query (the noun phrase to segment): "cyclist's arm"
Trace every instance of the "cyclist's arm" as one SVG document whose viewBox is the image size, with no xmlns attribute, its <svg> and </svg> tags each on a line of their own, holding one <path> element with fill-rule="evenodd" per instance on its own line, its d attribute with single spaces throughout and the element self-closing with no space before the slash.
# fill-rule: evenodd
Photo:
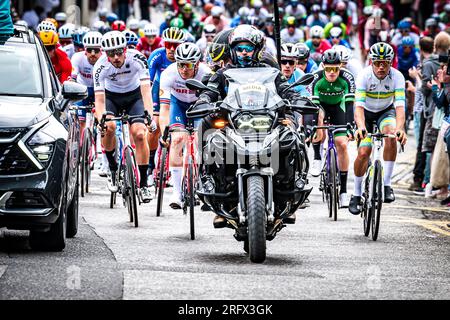
<svg viewBox="0 0 450 320">
<path fill-rule="evenodd" d="M 366 129 L 364 113 L 364 109 L 366 104 L 366 95 L 367 85 L 364 76 L 364 72 L 361 72 L 358 76 L 356 80 L 355 96 L 355 100 L 354 119 L 358 129 L 362 130 Z"/>
<path fill-rule="evenodd" d="M 76 81 L 79 74 L 79 69 L 78 65 L 79 61 L 79 55 L 74 55 L 71 60 L 72 67 L 71 78 Z"/>
<path fill-rule="evenodd" d="M 94 81 L 95 103 L 95 115 L 99 123 L 103 114 L 106 110 L 105 101 L 105 85 L 104 65 L 100 64 L 101 63 L 96 63 L 93 70 Z"/>
<path fill-rule="evenodd" d="M 160 114 L 159 121 L 161 132 L 164 132 L 165 128 L 170 124 L 170 99 L 172 83 L 173 82 L 169 72 L 167 72 L 171 69 L 166 69 L 161 73 L 160 82 Z"/>
<path fill-rule="evenodd" d="M 346 82 L 347 86 L 344 97 L 345 108 L 346 112 L 346 122 L 350 123 L 354 121 L 354 110 L 355 94 L 356 86 L 355 82 L 354 77 L 351 73 L 345 70 L 341 70 L 341 75 Z"/>
<path fill-rule="evenodd" d="M 149 69 L 146 57 L 143 54 L 139 53 L 134 56 L 134 60 L 139 63 L 135 64 L 136 71 L 139 75 L 141 93 L 145 110 L 148 111 L 151 116 L 153 116 L 153 105 L 151 93 L 150 78 Z"/>
<path fill-rule="evenodd" d="M 401 73 L 397 71 L 394 84 L 395 89 L 394 94 L 394 104 L 396 112 L 396 132 L 400 130 L 404 131 L 405 117 L 405 107 L 406 103 L 405 94 L 405 81 L 404 77 Z"/>
<path fill-rule="evenodd" d="M 148 63 L 150 76 L 150 80 L 153 82 L 155 78 L 155 77 L 159 62 L 159 59 L 160 55 L 156 51 L 152 53 L 148 59 Z"/>
</svg>

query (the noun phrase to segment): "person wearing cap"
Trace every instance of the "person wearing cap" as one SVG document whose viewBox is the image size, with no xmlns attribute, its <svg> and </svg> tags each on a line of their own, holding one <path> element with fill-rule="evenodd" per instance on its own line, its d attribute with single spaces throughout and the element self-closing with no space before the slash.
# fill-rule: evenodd
<svg viewBox="0 0 450 320">
<path fill-rule="evenodd" d="M 56 74 L 61 84 L 65 81 L 70 77 L 72 71 L 72 67 L 71 62 L 66 53 L 61 49 L 57 47 L 59 39 L 58 34 L 52 30 L 38 32 L 39 36 L 50 58 Z"/>
<path fill-rule="evenodd" d="M 230 22 L 229 21 L 223 14 L 223 10 L 222 8 L 218 6 L 214 6 L 211 10 L 211 16 L 207 18 L 206 17 L 204 24 L 213 24 L 216 28 L 216 32 L 220 32 L 229 26 Z"/>
<path fill-rule="evenodd" d="M 291 16 L 287 18 L 286 28 L 282 29 L 280 35 L 281 39 L 283 43 L 293 43 L 304 42 L 305 40 L 305 35 L 304 31 L 299 28 L 297 28 L 296 23 L 296 18 L 293 16 Z"/>
<path fill-rule="evenodd" d="M 398 31 L 393 37 L 391 43 L 398 47 L 401 45 L 403 37 L 404 37 L 408 36 L 412 38 L 414 43 L 414 46 L 418 47 L 419 45 L 419 36 L 415 33 L 411 31 L 411 27 L 412 25 L 410 21 L 404 19 L 404 20 L 400 21 L 397 26 Z"/>
<path fill-rule="evenodd" d="M 315 4 L 311 6 L 311 14 L 307 17 L 306 21 L 306 25 L 309 29 L 310 28 L 317 25 L 317 26 L 324 27 L 329 21 L 328 16 L 321 12 L 322 11 L 319 4 Z"/>
<path fill-rule="evenodd" d="M 435 37 L 441 30 L 439 26 L 438 21 L 434 18 L 428 18 L 425 22 L 425 30 L 423 31 L 421 37 L 426 36 L 430 37 L 434 39 Z"/>
</svg>

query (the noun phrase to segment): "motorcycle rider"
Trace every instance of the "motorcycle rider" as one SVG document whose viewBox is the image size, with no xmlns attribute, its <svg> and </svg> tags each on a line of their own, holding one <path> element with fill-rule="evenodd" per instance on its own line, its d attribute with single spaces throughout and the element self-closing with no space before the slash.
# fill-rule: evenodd
<svg viewBox="0 0 450 320">
<path fill-rule="evenodd" d="M 228 84 L 224 72 L 229 69 L 236 68 L 260 68 L 271 67 L 267 64 L 261 62 L 261 54 L 264 44 L 264 34 L 253 26 L 243 24 L 236 27 L 231 33 L 229 37 L 230 53 L 232 62 L 212 75 L 207 86 L 215 91 L 205 91 L 201 93 L 198 100 L 195 105 L 195 108 L 204 108 L 211 103 L 225 97 Z M 275 80 L 275 85 L 281 97 L 290 100 L 301 96 L 292 88 L 283 92 L 283 88 L 287 85 L 286 79 L 280 73 Z M 216 215 L 213 223 L 215 228 L 221 228 L 226 226 L 226 221 L 223 217 Z M 199 139 L 204 139 L 204 137 L 199 136 Z"/>
</svg>

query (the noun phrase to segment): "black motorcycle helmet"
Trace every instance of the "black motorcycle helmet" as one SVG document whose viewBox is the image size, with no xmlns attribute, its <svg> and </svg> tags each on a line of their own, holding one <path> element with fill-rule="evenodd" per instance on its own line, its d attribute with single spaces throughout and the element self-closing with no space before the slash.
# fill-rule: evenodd
<svg viewBox="0 0 450 320">
<path fill-rule="evenodd" d="M 338 65 L 341 63 L 341 59 L 339 53 L 333 49 L 328 49 L 330 50 L 325 51 L 322 57 L 322 60 L 323 64 Z"/>
<path fill-rule="evenodd" d="M 218 33 L 213 39 L 211 43 L 208 48 L 208 53 L 210 57 L 213 62 L 217 62 L 223 60 L 225 61 L 231 59 L 230 48 L 228 41 L 230 35 L 233 31 L 233 29 L 227 29 L 229 30 L 224 30 Z"/>
</svg>

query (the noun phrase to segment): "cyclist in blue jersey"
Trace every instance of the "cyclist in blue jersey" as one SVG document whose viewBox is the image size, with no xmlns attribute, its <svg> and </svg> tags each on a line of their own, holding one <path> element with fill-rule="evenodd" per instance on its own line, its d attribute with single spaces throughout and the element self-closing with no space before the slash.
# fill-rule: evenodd
<svg viewBox="0 0 450 320">
<path fill-rule="evenodd" d="M 304 75 L 304 72 L 296 68 L 297 66 L 297 61 L 299 53 L 297 48 L 294 44 L 290 43 L 286 43 L 281 46 L 281 58 L 280 62 L 281 66 L 281 72 L 286 78 L 289 84 L 293 83 L 299 79 Z M 308 90 L 307 90 L 305 86 L 297 86 L 293 89 L 298 92 L 303 96 L 309 96 L 310 94 Z"/>
<path fill-rule="evenodd" d="M 310 57 L 310 50 L 308 46 L 304 43 L 297 43 L 295 45 L 298 50 L 298 59 L 297 68 L 304 72 L 305 73 L 312 73 L 318 70 L 318 66 L 316 62 Z"/>
<path fill-rule="evenodd" d="M 154 159 L 158 145 L 158 141 L 160 134 L 159 121 L 160 99 L 160 77 L 162 72 L 170 65 L 175 62 L 175 51 L 179 44 L 185 42 L 185 34 L 183 30 L 173 27 L 164 30 L 162 37 L 164 43 L 164 47 L 153 51 L 148 60 L 149 70 L 150 68 L 150 79 L 152 83 L 153 113 L 153 118 L 157 125 L 157 130 L 150 134 L 149 133 L 148 141 L 150 149 L 149 176 L 152 177 L 152 172 L 155 167 Z"/>
</svg>

